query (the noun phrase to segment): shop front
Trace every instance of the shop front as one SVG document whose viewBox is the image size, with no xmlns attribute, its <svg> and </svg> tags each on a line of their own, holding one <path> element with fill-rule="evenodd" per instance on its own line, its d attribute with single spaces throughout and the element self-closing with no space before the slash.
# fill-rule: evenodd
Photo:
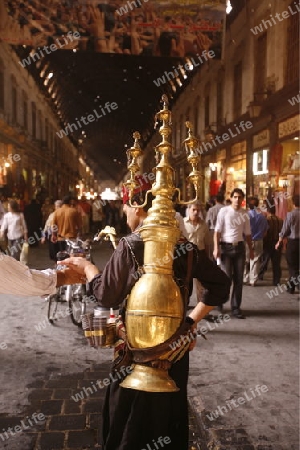
<svg viewBox="0 0 300 450">
<path fill-rule="evenodd" d="M 6 197 L 18 196 L 17 188 L 18 188 L 19 167 L 20 155 L 16 151 L 13 145 L 2 141 L 0 144 L 0 193 Z"/>
<path fill-rule="evenodd" d="M 253 141 L 252 148 L 253 146 L 252 165 L 252 189 L 253 195 L 257 196 L 260 200 L 267 199 L 269 191 L 272 184 L 272 180 L 270 180 L 268 167 L 269 159 L 270 138 L 270 134 L 268 129 L 266 129 L 253 136 Z"/>
<path fill-rule="evenodd" d="M 246 194 L 246 155 L 247 145 L 246 141 L 242 141 L 233 145 L 230 150 L 230 155 L 228 167 L 226 169 L 226 192 L 225 194 L 226 198 L 229 198 L 231 193 L 234 188 L 241 188 Z"/>
<path fill-rule="evenodd" d="M 278 184 L 278 188 L 286 188 L 289 195 L 300 194 L 300 153 L 299 142 L 300 120 L 300 115 L 299 114 L 283 121 L 278 124 L 278 140 L 279 144 L 278 146 L 279 160 L 277 163 L 277 169 L 279 169 Z"/>
</svg>

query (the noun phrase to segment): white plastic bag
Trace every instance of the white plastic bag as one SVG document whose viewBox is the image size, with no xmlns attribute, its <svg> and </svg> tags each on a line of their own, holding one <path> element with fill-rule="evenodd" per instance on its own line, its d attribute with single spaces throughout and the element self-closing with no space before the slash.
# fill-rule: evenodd
<svg viewBox="0 0 300 450">
<path fill-rule="evenodd" d="M 28 264 L 28 260 L 29 244 L 26 242 L 24 242 L 22 246 L 22 248 L 20 256 L 20 262 L 26 265 Z"/>
</svg>

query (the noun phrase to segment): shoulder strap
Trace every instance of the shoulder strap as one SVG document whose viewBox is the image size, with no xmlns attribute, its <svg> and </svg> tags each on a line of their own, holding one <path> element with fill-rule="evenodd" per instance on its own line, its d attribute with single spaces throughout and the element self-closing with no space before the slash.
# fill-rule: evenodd
<svg viewBox="0 0 300 450">
<path fill-rule="evenodd" d="M 140 265 L 137 260 L 135 254 L 131 245 L 128 239 L 129 238 L 123 237 L 122 239 L 126 242 L 129 249 L 132 257 L 137 267 L 137 269 Z"/>
<path fill-rule="evenodd" d="M 143 244 L 143 242 L 136 238 L 139 236 L 137 236 L 132 234 L 130 235 L 122 238 L 126 243 L 129 249 L 131 255 L 136 267 L 136 274 L 139 276 L 136 278 L 140 278 L 144 272 L 143 267 L 143 246 L 142 244 L 140 249 L 136 243 Z"/>
</svg>

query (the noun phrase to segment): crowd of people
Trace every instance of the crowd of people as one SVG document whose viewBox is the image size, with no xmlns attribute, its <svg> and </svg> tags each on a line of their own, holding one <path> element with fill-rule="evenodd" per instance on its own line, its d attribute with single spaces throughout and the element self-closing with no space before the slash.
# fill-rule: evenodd
<svg viewBox="0 0 300 450">
<path fill-rule="evenodd" d="M 183 234 L 201 250 L 205 250 L 208 256 L 216 262 L 232 281 L 231 301 L 232 316 L 241 319 L 245 318 L 241 311 L 243 285 L 257 286 L 267 270 L 270 260 L 272 265 L 272 285 L 276 286 L 280 284 L 282 275 L 281 266 L 282 251 L 285 250 L 289 273 L 289 279 L 287 283 L 287 291 L 292 295 L 299 286 L 298 278 L 299 274 L 299 240 L 300 230 L 299 195 L 293 195 L 294 210 L 288 212 L 284 221 L 276 215 L 277 204 L 275 200 L 264 200 L 260 208 L 258 197 L 250 196 L 247 200 L 248 209 L 241 207 L 245 200 L 245 193 L 237 188 L 232 191 L 230 199 L 226 201 L 222 192 L 216 196 L 212 203 L 207 203 L 206 211 L 199 202 L 188 206 L 187 215 L 183 220 Z M 194 280 L 193 298 L 199 301 L 204 289 Z"/>
<path fill-rule="evenodd" d="M 281 280 L 281 263 L 282 249 L 286 250 L 286 257 L 291 278 L 299 273 L 299 257 L 293 255 L 298 253 L 299 225 L 299 198 L 294 195 L 295 210 L 287 215 L 285 221 L 276 215 L 278 205 L 274 201 L 264 200 L 260 208 L 258 197 L 249 197 L 247 201 L 248 211 L 241 206 L 245 201 L 243 192 L 235 190 L 231 198 L 225 202 L 224 195 L 220 193 L 204 206 L 199 201 L 176 213 L 182 234 L 222 268 L 228 276 L 234 280 L 231 299 L 232 309 L 238 317 L 244 317 L 240 311 L 243 283 L 255 287 L 262 280 L 270 262 L 272 266 L 272 285 L 277 286 Z M 0 199 L 0 247 L 19 261 L 23 243 L 28 241 L 30 248 L 48 242 L 50 259 L 56 261 L 56 253 L 63 249 L 60 243 L 65 238 L 74 239 L 78 236 L 87 237 L 95 234 L 107 225 L 115 228 L 118 234 L 124 234 L 128 231 L 121 201 L 102 201 L 100 195 L 89 201 L 84 196 L 79 200 L 71 195 L 53 203 L 48 197 L 41 205 L 35 198 L 27 205 L 23 199 L 7 199 L 3 195 Z M 203 292 L 203 287 L 195 279 L 192 298 L 199 300 Z M 292 294 L 295 290 L 295 282 L 288 289 Z"/>
<path fill-rule="evenodd" d="M 185 6 L 182 10 L 179 5 L 174 4 L 171 9 L 158 3 L 135 1 L 128 2 L 122 1 L 101 2 L 85 1 L 65 1 L 49 0 L 42 3 L 37 0 L 8 0 L 0 12 L 0 31 L 6 39 L 17 40 L 19 44 L 25 44 L 35 46 L 49 45 L 69 32 L 79 32 L 80 38 L 78 42 L 74 41 L 69 42 L 64 45 L 64 49 L 75 48 L 82 50 L 89 50 L 104 53 L 116 53 L 137 55 L 168 56 L 180 57 L 199 54 L 204 50 L 212 49 L 217 57 L 220 56 L 222 37 L 222 12 L 211 9 L 204 10 L 199 8 Z"/>
<path fill-rule="evenodd" d="M 3 250 L 7 247 L 6 253 L 20 261 L 23 243 L 27 242 L 30 247 L 37 247 L 41 243 L 48 242 L 50 259 L 56 262 L 56 255 L 58 251 L 63 250 L 61 243 L 65 238 L 74 239 L 78 236 L 85 238 L 98 232 L 107 225 L 115 228 L 118 233 L 126 233 L 126 226 L 120 201 L 103 201 L 99 195 L 89 202 L 84 196 L 79 200 L 75 197 L 70 195 L 58 200 L 53 203 L 49 197 L 42 204 L 33 198 L 30 203 L 26 204 L 23 199 L 8 199 L 2 195 L 0 199 L 0 246 Z"/>
</svg>

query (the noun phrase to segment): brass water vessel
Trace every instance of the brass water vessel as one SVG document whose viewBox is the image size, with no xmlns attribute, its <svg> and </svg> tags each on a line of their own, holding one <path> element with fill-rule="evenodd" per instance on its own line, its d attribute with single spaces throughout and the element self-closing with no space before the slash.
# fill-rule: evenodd
<svg viewBox="0 0 300 450">
<path fill-rule="evenodd" d="M 168 100 L 165 94 L 162 98 L 163 107 L 156 115 L 156 124 L 160 123 L 159 132 L 163 139 L 155 148 L 157 165 L 153 170 L 155 178 L 151 191 L 155 198 L 140 231 L 142 238 L 145 243 L 144 252 L 144 273 L 134 286 L 128 298 L 125 321 L 129 345 L 134 349 L 149 349 L 157 346 L 165 342 L 173 336 L 184 320 L 184 307 L 179 288 L 173 278 L 173 258 L 175 245 L 179 238 L 180 232 L 172 198 L 178 192 L 178 203 L 187 204 L 196 201 L 199 196 L 200 186 L 200 173 L 197 168 L 200 159 L 199 144 L 198 140 L 193 136 L 191 123 L 185 122 L 189 129 L 187 138 L 184 143 L 192 169 L 187 179 L 194 185 L 195 198 L 188 202 L 181 201 L 179 191 L 174 184 L 175 174 L 170 162 L 172 146 L 168 139 L 171 134 L 171 112 L 168 108 Z M 164 351 L 156 361 L 151 361 L 145 364 L 136 361 L 132 373 L 121 383 L 121 387 L 151 392 L 174 392 L 179 390 L 168 374 L 168 352 Z M 140 148 L 137 144 L 138 135 L 134 134 L 135 142 L 133 147 L 127 151 L 130 174 L 130 179 L 124 184 L 129 190 L 129 199 L 137 187 L 135 176 L 139 169 L 138 158 L 141 154 Z"/>
</svg>

